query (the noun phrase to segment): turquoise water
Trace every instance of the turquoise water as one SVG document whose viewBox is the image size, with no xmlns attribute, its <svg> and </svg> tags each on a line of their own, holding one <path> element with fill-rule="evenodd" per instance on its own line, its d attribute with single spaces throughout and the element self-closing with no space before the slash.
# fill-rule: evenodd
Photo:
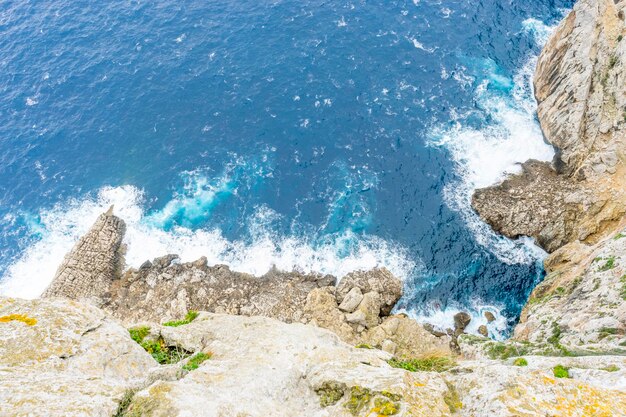
<svg viewBox="0 0 626 417">
<path fill-rule="evenodd" d="M 511 241 L 495 235 L 470 210 L 469 199 L 474 188 L 494 184 L 528 157 L 551 160 L 552 150 L 542 141 L 530 85 L 534 60 L 551 29 L 572 1 L 249 1 L 167 2 L 5 1 L 0 4 L 0 234 L 0 293 L 35 298 L 46 287 L 63 255 L 109 204 L 128 222 L 128 264 L 138 266 L 146 259 L 174 251 L 188 261 L 204 255 L 214 262 L 259 275 L 273 267 L 344 275 L 353 270 L 384 265 L 406 281 L 406 292 L 400 307 L 414 316 L 445 326 L 458 309 L 468 309 L 478 317 L 486 308 L 498 314 L 499 320 L 489 326 L 493 336 L 505 336 L 534 285 L 542 278 L 541 252 L 528 240 Z"/>
</svg>

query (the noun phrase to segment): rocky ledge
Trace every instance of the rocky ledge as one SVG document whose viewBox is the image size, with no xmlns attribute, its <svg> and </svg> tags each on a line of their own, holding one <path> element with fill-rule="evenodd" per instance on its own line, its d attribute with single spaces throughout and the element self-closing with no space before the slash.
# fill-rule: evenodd
<svg viewBox="0 0 626 417">
<path fill-rule="evenodd" d="M 250 317 L 199 312 L 186 323 L 142 323 L 125 327 L 99 308 L 65 299 L 19 300 L 0 297 L 0 416 L 100 416 L 104 417 L 243 416 L 417 416 L 621 416 L 626 408 L 626 358 L 613 356 L 562 358 L 531 356 L 516 359 L 465 361 L 441 355 L 422 356 L 418 359 L 402 360 L 382 350 L 346 344 L 328 330 L 298 323 L 288 324 L 265 317 Z"/>
</svg>

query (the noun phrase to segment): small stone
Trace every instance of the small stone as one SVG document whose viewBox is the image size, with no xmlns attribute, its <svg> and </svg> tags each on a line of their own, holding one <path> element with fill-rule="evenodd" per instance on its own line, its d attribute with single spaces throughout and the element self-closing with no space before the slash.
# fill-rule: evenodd
<svg viewBox="0 0 626 417">
<path fill-rule="evenodd" d="M 208 262 L 206 257 L 204 255 L 197 260 L 193 262 L 193 266 L 199 268 L 201 268 L 206 267 Z"/>
<path fill-rule="evenodd" d="M 478 333 L 485 337 L 488 337 L 488 331 L 487 326 L 483 325 L 480 325 L 478 329 Z"/>
<path fill-rule="evenodd" d="M 363 299 L 363 295 L 361 291 L 358 287 L 353 287 L 344 298 L 339 307 L 340 310 L 350 313 L 355 311 Z"/>
<path fill-rule="evenodd" d="M 487 310 L 484 314 L 484 316 L 487 320 L 489 324 L 490 323 L 496 320 L 496 318 L 494 314 L 488 311 Z"/>
<path fill-rule="evenodd" d="M 396 343 L 388 339 L 387 339 L 383 341 L 381 346 L 382 350 L 393 355 L 395 354 L 397 347 Z"/>
<path fill-rule="evenodd" d="M 364 312 L 360 310 L 358 310 L 354 312 L 346 315 L 346 321 L 349 323 L 355 324 L 363 326 L 366 326 L 366 317 Z"/>
</svg>

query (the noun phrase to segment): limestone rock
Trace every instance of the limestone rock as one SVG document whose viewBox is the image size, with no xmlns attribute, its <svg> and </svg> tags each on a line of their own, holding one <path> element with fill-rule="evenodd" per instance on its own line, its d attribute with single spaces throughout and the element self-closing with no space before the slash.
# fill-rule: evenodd
<svg viewBox="0 0 626 417">
<path fill-rule="evenodd" d="M 353 287 L 348 293 L 339 306 L 339 309 L 345 312 L 349 313 L 354 312 L 359 305 L 363 299 L 363 295 L 361 291 L 358 287 Z"/>
<path fill-rule="evenodd" d="M 548 274 L 544 281 L 534 290 L 515 330 L 515 339 L 537 343 L 548 341 L 552 344 L 557 344 L 573 352 L 626 352 L 626 255 L 626 221 L 624 227 L 595 245 L 569 244 L 550 256 L 545 262 Z"/>
<path fill-rule="evenodd" d="M 101 305 L 106 299 L 113 280 L 117 279 L 121 273 L 124 263 L 122 240 L 125 232 L 125 225 L 124 221 L 113 215 L 111 207 L 108 212 L 100 215 L 88 233 L 80 239 L 74 247 L 66 256 L 58 270 L 51 284 L 43 293 L 43 297 L 65 297 L 77 300 L 86 299 L 96 305 Z"/>
<path fill-rule="evenodd" d="M 484 314 L 484 316 L 489 324 L 490 323 L 495 322 L 496 318 L 492 312 L 486 311 Z"/>
<path fill-rule="evenodd" d="M 540 245 L 551 253 L 568 243 L 579 241 L 589 244 L 595 244 L 613 230 L 626 213 L 626 142 L 626 41 L 622 41 L 626 28 L 624 18 L 626 2 L 609 0 L 579 0 L 570 14 L 559 26 L 544 48 L 539 58 L 534 80 L 539 119 L 545 137 L 557 150 L 553 165 L 534 161 L 525 162 L 522 174 L 511 177 L 501 184 L 476 191 L 471 205 L 494 230 L 513 238 L 524 235 L 534 237 Z"/>
<path fill-rule="evenodd" d="M 381 310 L 383 315 L 389 315 L 396 303 L 402 295 L 402 282 L 387 270 L 383 268 L 377 268 L 369 271 L 359 271 L 353 272 L 345 276 L 339 283 L 337 287 L 337 301 L 340 305 L 349 292 L 354 288 L 359 288 L 363 294 L 373 291 L 378 293 L 382 298 Z"/>
<path fill-rule="evenodd" d="M 0 298 L 0 405 L 0 416 L 110 416 L 114 414 L 125 391 L 140 385 L 149 369 L 157 364 L 154 359 L 129 337 L 128 331 L 108 317 L 104 312 L 94 307 L 60 299 L 26 301 L 14 299 Z"/>
</svg>

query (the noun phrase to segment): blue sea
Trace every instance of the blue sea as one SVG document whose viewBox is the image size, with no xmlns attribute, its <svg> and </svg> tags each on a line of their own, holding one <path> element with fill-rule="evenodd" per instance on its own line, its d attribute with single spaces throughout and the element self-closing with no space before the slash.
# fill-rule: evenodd
<svg viewBox="0 0 626 417">
<path fill-rule="evenodd" d="M 499 319 L 488 327 L 493 338 L 507 337 L 532 289 L 543 277 L 542 260 L 545 254 L 528 239 L 509 240 L 493 233 L 469 207 L 474 189 L 497 183 L 527 159 L 552 160 L 553 149 L 545 143 L 535 113 L 532 77 L 538 53 L 556 24 L 572 6 L 573 0 L 452 0 L 366 1 L 258 0 L 170 1 L 4 0 L 0 6 L 0 294 L 30 298 L 38 296 L 50 282 L 64 254 L 110 204 L 127 223 L 127 264 L 134 267 L 153 257 L 177 252 L 185 262 L 206 255 L 211 263 L 228 264 L 232 269 L 262 275 L 271 268 L 333 274 L 341 277 L 354 270 L 385 266 L 405 281 L 405 294 L 396 310 L 441 327 L 450 326 L 454 312 L 465 310 L 473 313 L 472 331 L 485 322 L 482 313 L 492 311 Z"/>
</svg>

